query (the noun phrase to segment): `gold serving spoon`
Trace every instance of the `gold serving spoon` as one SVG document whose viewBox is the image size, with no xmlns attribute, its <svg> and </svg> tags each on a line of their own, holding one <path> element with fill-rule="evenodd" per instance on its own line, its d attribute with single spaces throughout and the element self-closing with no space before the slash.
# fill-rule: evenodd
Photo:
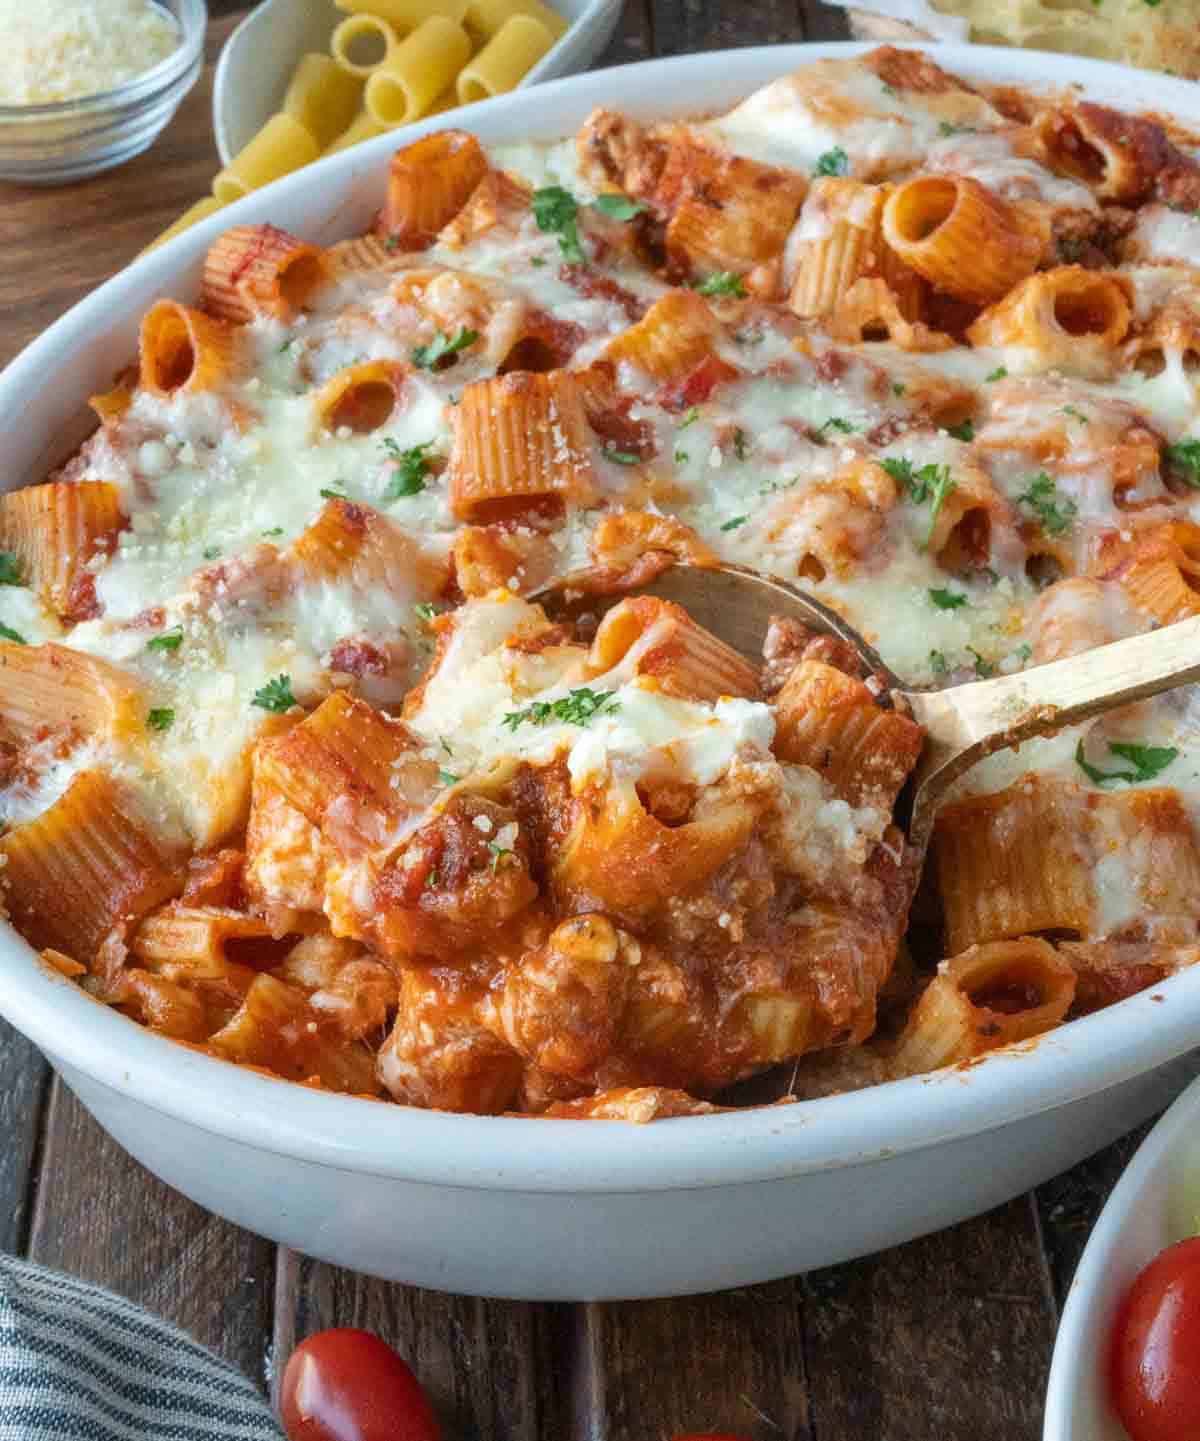
<svg viewBox="0 0 1200 1441">
<path fill-rule="evenodd" d="M 906 834 L 918 860 L 923 858 L 938 810 L 952 784 L 984 756 L 1200 679 L 1200 616 L 1017 673 L 934 691 L 909 690 L 846 619 L 790 583 L 735 565 L 699 567 L 678 562 L 647 585 L 619 594 L 599 596 L 586 593 L 585 572 L 565 575 L 530 597 L 554 619 L 575 618 L 584 613 L 599 615 L 631 594 L 647 594 L 680 604 L 692 618 L 749 659 L 761 664 L 763 643 L 771 616 L 785 616 L 850 644 L 881 685 L 880 700 L 907 714 L 926 731 L 922 754 L 907 789 L 912 800 Z"/>
</svg>

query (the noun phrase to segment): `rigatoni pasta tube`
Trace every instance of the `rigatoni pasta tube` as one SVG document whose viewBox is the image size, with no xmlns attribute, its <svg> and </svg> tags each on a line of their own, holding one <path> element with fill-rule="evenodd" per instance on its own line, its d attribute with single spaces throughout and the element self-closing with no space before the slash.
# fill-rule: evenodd
<svg viewBox="0 0 1200 1441">
<path fill-rule="evenodd" d="M 331 432 L 339 432 L 344 428 L 356 434 L 368 434 L 378 429 L 388 421 L 396 407 L 406 372 L 406 368 L 392 361 L 375 360 L 362 362 L 340 370 L 328 380 L 315 397 L 314 405 L 320 426 Z"/>
<path fill-rule="evenodd" d="M 388 128 L 379 124 L 363 107 L 347 127 L 327 148 L 325 153 L 330 154 L 342 151 L 383 133 Z"/>
<path fill-rule="evenodd" d="M 557 41 L 567 30 L 567 22 L 559 13 L 539 0 L 469 0 L 465 21 L 466 28 L 477 45 L 481 46 L 494 37 L 513 15 L 525 15 L 540 22 Z"/>
<path fill-rule="evenodd" d="M 311 135 L 322 150 L 328 148 L 350 125 L 361 104 L 364 83 L 362 78 L 339 66 L 328 54 L 311 53 L 303 55 L 294 70 L 285 95 L 281 111 L 297 119 Z"/>
<path fill-rule="evenodd" d="M 1072 265 L 1033 274 L 983 313 L 968 327 L 967 338 L 976 346 L 1014 347 L 1025 354 L 1006 357 L 1010 370 L 1032 372 L 1055 369 L 1101 381 L 1114 372 L 1120 361 L 1120 348 L 1132 321 L 1129 282 L 1125 276 Z"/>
<path fill-rule="evenodd" d="M 234 227 L 220 235 L 206 254 L 202 283 L 203 302 L 209 313 L 223 319 L 241 323 L 265 314 L 290 322 L 328 277 L 329 268 L 322 250 L 279 228 L 266 224 Z"/>
<path fill-rule="evenodd" d="M 624 599 L 607 612 L 595 636 L 589 656 L 589 670 L 598 675 L 611 671 L 619 664 L 635 676 L 652 676 L 666 694 L 715 704 L 723 695 L 757 699 L 760 695 L 757 670 L 739 653 L 694 621 L 682 607 L 650 595 Z"/>
<path fill-rule="evenodd" d="M 293 116 L 280 112 L 271 117 L 253 138 L 215 178 L 212 186 L 214 197 L 222 204 L 232 203 L 246 194 L 312 162 L 320 153 L 317 142 L 305 127 Z"/>
<path fill-rule="evenodd" d="M 388 22 L 370 13 L 358 13 L 350 16 L 335 28 L 330 41 L 330 51 L 335 63 L 350 74 L 361 77 L 369 77 L 387 58 L 398 43 L 398 37 Z"/>
<path fill-rule="evenodd" d="M 180 390 L 196 392 L 214 388 L 230 369 L 235 347 L 235 335 L 229 326 L 199 310 L 168 300 L 160 300 L 144 315 L 140 333 L 140 382 L 144 389 L 159 395 L 169 395 Z"/>
<path fill-rule="evenodd" d="M 405 249 L 415 249 L 429 244 L 441 229 L 456 216 L 488 170 L 488 162 L 477 139 L 466 131 L 446 130 L 431 134 L 397 151 L 391 160 L 386 201 L 382 216 L 382 227 L 386 234 Z"/>
<path fill-rule="evenodd" d="M 455 84 L 459 103 L 468 104 L 513 90 L 527 73 L 555 44 L 554 36 L 541 22 L 526 15 L 514 15 L 474 58 L 459 73 Z"/>
<path fill-rule="evenodd" d="M 895 1075 L 921 1074 L 1020 1041 L 1032 1039 L 1060 1024 L 1066 1017 L 1075 993 L 1075 971 L 1047 942 L 1034 936 L 976 946 L 944 963 L 921 996 L 900 1037 L 891 1063 Z"/>
<path fill-rule="evenodd" d="M 883 212 L 883 238 L 902 260 L 944 292 L 984 305 L 1001 297 L 1036 267 L 1043 248 L 1043 238 L 1017 209 L 971 177 L 921 175 L 899 185 L 888 199 Z"/>
<path fill-rule="evenodd" d="M 368 80 L 365 93 L 366 110 L 377 122 L 386 126 L 408 123 L 424 114 L 452 83 L 471 54 L 470 40 L 461 26 L 443 16 L 431 16 L 409 36 L 394 47 Z"/>
<path fill-rule="evenodd" d="M 63 619 L 81 621 L 98 614 L 93 573 L 88 567 L 90 560 L 113 551 L 119 531 L 126 525 L 116 485 L 100 481 L 69 482 L 53 481 L 12 491 L 0 497 L 0 548 L 16 556 L 24 579 L 37 590 L 48 605 Z"/>
<path fill-rule="evenodd" d="M 398 34 L 405 35 L 416 29 L 432 15 L 443 16 L 459 24 L 463 24 L 468 8 L 468 0 L 334 0 L 337 8 L 352 15 L 365 13 L 383 20 L 393 27 Z"/>
<path fill-rule="evenodd" d="M 141 254 L 145 254 L 161 246 L 179 234 L 223 208 L 225 202 L 211 195 L 195 203 L 174 222 L 164 230 L 144 248 Z"/>
<path fill-rule="evenodd" d="M 878 229 L 884 194 L 882 187 L 844 178 L 820 178 L 813 182 L 787 246 L 785 265 L 793 277 L 789 297 L 789 306 L 799 317 L 814 318 L 832 313 L 842 297 L 859 276 L 878 272 L 877 254 L 884 246 Z"/>
<path fill-rule="evenodd" d="M 630 362 L 659 382 L 665 382 L 680 378 L 714 350 L 716 338 L 720 328 L 716 318 L 702 298 L 690 290 L 672 290 L 656 301 L 638 322 L 609 342 L 604 354 L 613 361 Z"/>
</svg>

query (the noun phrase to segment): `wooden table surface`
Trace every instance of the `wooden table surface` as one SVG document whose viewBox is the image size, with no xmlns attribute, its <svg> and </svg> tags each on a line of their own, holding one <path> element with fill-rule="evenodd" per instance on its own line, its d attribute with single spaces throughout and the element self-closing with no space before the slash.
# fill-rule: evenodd
<svg viewBox="0 0 1200 1441">
<path fill-rule="evenodd" d="M 660 1441 L 682 1430 L 727 1430 L 756 1441 L 1028 1441 L 1040 1436 L 1045 1381 L 1059 1307 L 1092 1222 L 1140 1137 L 1135 1135 L 1034 1192 L 967 1224 L 880 1255 L 774 1284 L 685 1300 L 578 1306 L 522 1304 L 461 1298 L 383 1283 L 313 1261 L 217 1220 L 160 1183 L 117 1148 L 54 1077 L 34 1048 L 0 1022 L 0 1247 L 108 1285 L 178 1323 L 270 1389 L 276 1364 L 304 1334 L 332 1325 L 368 1326 L 394 1343 L 414 1364 L 445 1418 L 448 1441 Z M 215 0 L 208 69 L 170 128 L 148 154 L 110 176 L 52 192 L 0 185 L 0 365 L 92 287 L 115 271 L 206 188 L 217 163 L 210 127 L 211 63 L 235 20 L 234 6 Z M 621 29 L 603 63 L 770 41 L 843 38 L 841 14 L 805 0 L 629 0 Z"/>
</svg>

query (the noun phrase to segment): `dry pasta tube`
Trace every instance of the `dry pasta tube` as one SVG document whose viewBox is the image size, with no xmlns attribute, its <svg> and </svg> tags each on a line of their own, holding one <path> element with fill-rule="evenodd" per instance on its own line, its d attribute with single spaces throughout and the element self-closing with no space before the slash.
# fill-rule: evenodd
<svg viewBox="0 0 1200 1441">
<path fill-rule="evenodd" d="M 222 204 L 228 204 L 265 185 L 314 161 L 320 153 L 317 143 L 305 127 L 293 116 L 279 112 L 270 118 L 254 137 L 214 179 L 212 187 L 214 197 Z"/>
<path fill-rule="evenodd" d="M 164 230 L 142 250 L 141 254 L 145 254 L 161 246 L 179 234 L 223 208 L 224 202 L 211 195 L 195 203 L 174 222 Z"/>
<path fill-rule="evenodd" d="M 976 946 L 940 965 L 937 976 L 923 992 L 898 1041 L 891 1065 L 898 1075 L 919 1074 L 971 1058 L 1012 1043 L 1032 1039 L 1063 1022 L 1074 997 L 1076 981 L 1074 969 L 1043 939 L 1027 937 Z"/>
<path fill-rule="evenodd" d="M 327 148 L 325 153 L 330 154 L 344 150 L 384 133 L 387 127 L 382 126 L 369 115 L 364 106 L 349 125 Z"/>
<path fill-rule="evenodd" d="M 387 58 L 398 43 L 398 37 L 390 25 L 378 16 L 363 13 L 351 15 L 334 29 L 330 42 L 330 52 L 335 63 L 350 74 L 361 77 L 369 77 Z"/>
<path fill-rule="evenodd" d="M 350 125 L 360 107 L 364 83 L 362 78 L 339 66 L 329 55 L 310 53 L 303 56 L 294 70 L 283 101 L 282 111 L 294 117 L 313 137 L 322 150 L 328 148 Z"/>
<path fill-rule="evenodd" d="M 337 8 L 352 15 L 364 13 L 383 20 L 393 27 L 398 34 L 409 34 L 432 16 L 442 16 L 460 24 L 464 22 L 468 8 L 468 0 L 334 0 Z"/>
<path fill-rule="evenodd" d="M 459 72 L 456 84 L 458 100 L 463 104 L 474 103 L 513 90 L 533 66 L 537 64 L 555 43 L 554 36 L 541 22 L 526 15 L 513 15 L 472 61 Z"/>
<path fill-rule="evenodd" d="M 983 305 L 998 299 L 1035 269 L 1043 249 L 1045 236 L 1026 215 L 970 177 L 921 175 L 898 186 L 885 203 L 882 228 L 886 242 L 902 260 L 944 292 Z"/>
<path fill-rule="evenodd" d="M 442 16 L 432 16 L 391 51 L 366 83 L 365 102 L 368 113 L 381 125 L 390 126 L 406 123 L 421 117 L 452 83 L 470 55 L 470 41 L 462 27 Z"/>
<path fill-rule="evenodd" d="M 465 22 L 466 29 L 477 46 L 482 47 L 496 35 L 513 15 L 524 15 L 539 21 L 557 41 L 567 31 L 568 23 L 557 11 L 538 0 L 469 0 Z"/>
</svg>

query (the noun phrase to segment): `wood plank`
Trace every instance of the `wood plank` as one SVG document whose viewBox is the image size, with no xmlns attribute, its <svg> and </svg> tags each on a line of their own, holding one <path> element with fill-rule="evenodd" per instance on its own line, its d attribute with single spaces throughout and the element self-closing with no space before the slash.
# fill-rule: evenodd
<svg viewBox="0 0 1200 1441">
<path fill-rule="evenodd" d="M 570 1367 L 563 1352 L 570 1339 L 570 1308 L 464 1297 L 393 1284 L 328 1265 L 280 1248 L 275 1310 L 274 1356 L 276 1384 L 292 1348 L 308 1334 L 335 1326 L 356 1326 L 378 1333 L 405 1357 L 429 1394 L 449 1435 L 467 1441 L 561 1441 L 566 1435 L 567 1400 L 564 1379 Z"/>
<path fill-rule="evenodd" d="M 272 1330 L 274 1245 L 209 1214 L 157 1180 L 119 1148 L 56 1077 L 50 1101 L 28 1252 L 31 1259 L 111 1288 L 181 1326 L 264 1386 L 266 1347 Z"/>
<path fill-rule="evenodd" d="M 655 55 L 651 17 L 651 0 L 626 0 L 621 20 L 610 44 L 594 63 L 593 68 L 601 68 L 648 59 Z"/>
<path fill-rule="evenodd" d="M 27 1228 L 30 1181 L 49 1078 L 48 1066 L 34 1045 L 0 1019 L 0 1252 L 17 1253 L 23 1248 Z"/>
<path fill-rule="evenodd" d="M 752 5 L 736 0 L 651 0 L 652 22 L 656 54 L 664 56 L 706 50 L 793 41 L 804 39 L 797 0 L 758 0 Z"/>
<path fill-rule="evenodd" d="M 120 169 L 73 185 L 66 191 L 0 183 L 0 244 L 6 260 L 0 271 L 0 312 L 5 317 L 0 340 L 0 366 L 75 303 L 134 258 L 140 249 L 207 190 L 219 163 L 212 135 L 211 112 L 212 73 L 218 50 L 240 17 L 233 15 L 214 22 L 209 29 L 204 73 L 162 136 L 149 151 Z"/>
<path fill-rule="evenodd" d="M 1041 1413 L 1056 1318 L 1031 1199 L 1026 1196 L 973 1221 L 882 1254 L 814 1273 L 803 1279 L 805 1340 L 815 1431 L 825 1441 L 887 1436 L 888 1441 L 926 1441 L 935 1436 L 987 1441 L 1033 1441 L 1041 1435 Z"/>
<path fill-rule="evenodd" d="M 1090 1233 L 1109 1195 L 1137 1149 L 1157 1121 L 1156 1117 L 1069 1171 L 1053 1178 L 1038 1189 L 1036 1199 L 1049 1269 L 1057 1302 L 1061 1306 Z"/>
<path fill-rule="evenodd" d="M 839 1432 L 811 1427 L 797 1281 L 782 1282 L 680 1300 L 595 1304 L 582 1308 L 574 1364 L 575 1430 L 576 1441 L 659 1441 L 685 1431 L 726 1432 L 755 1441 L 842 1441 Z"/>
<path fill-rule="evenodd" d="M 799 0 L 803 38 L 810 41 L 834 41 L 852 38 L 845 11 L 839 7 L 822 4 L 819 0 Z"/>
</svg>

